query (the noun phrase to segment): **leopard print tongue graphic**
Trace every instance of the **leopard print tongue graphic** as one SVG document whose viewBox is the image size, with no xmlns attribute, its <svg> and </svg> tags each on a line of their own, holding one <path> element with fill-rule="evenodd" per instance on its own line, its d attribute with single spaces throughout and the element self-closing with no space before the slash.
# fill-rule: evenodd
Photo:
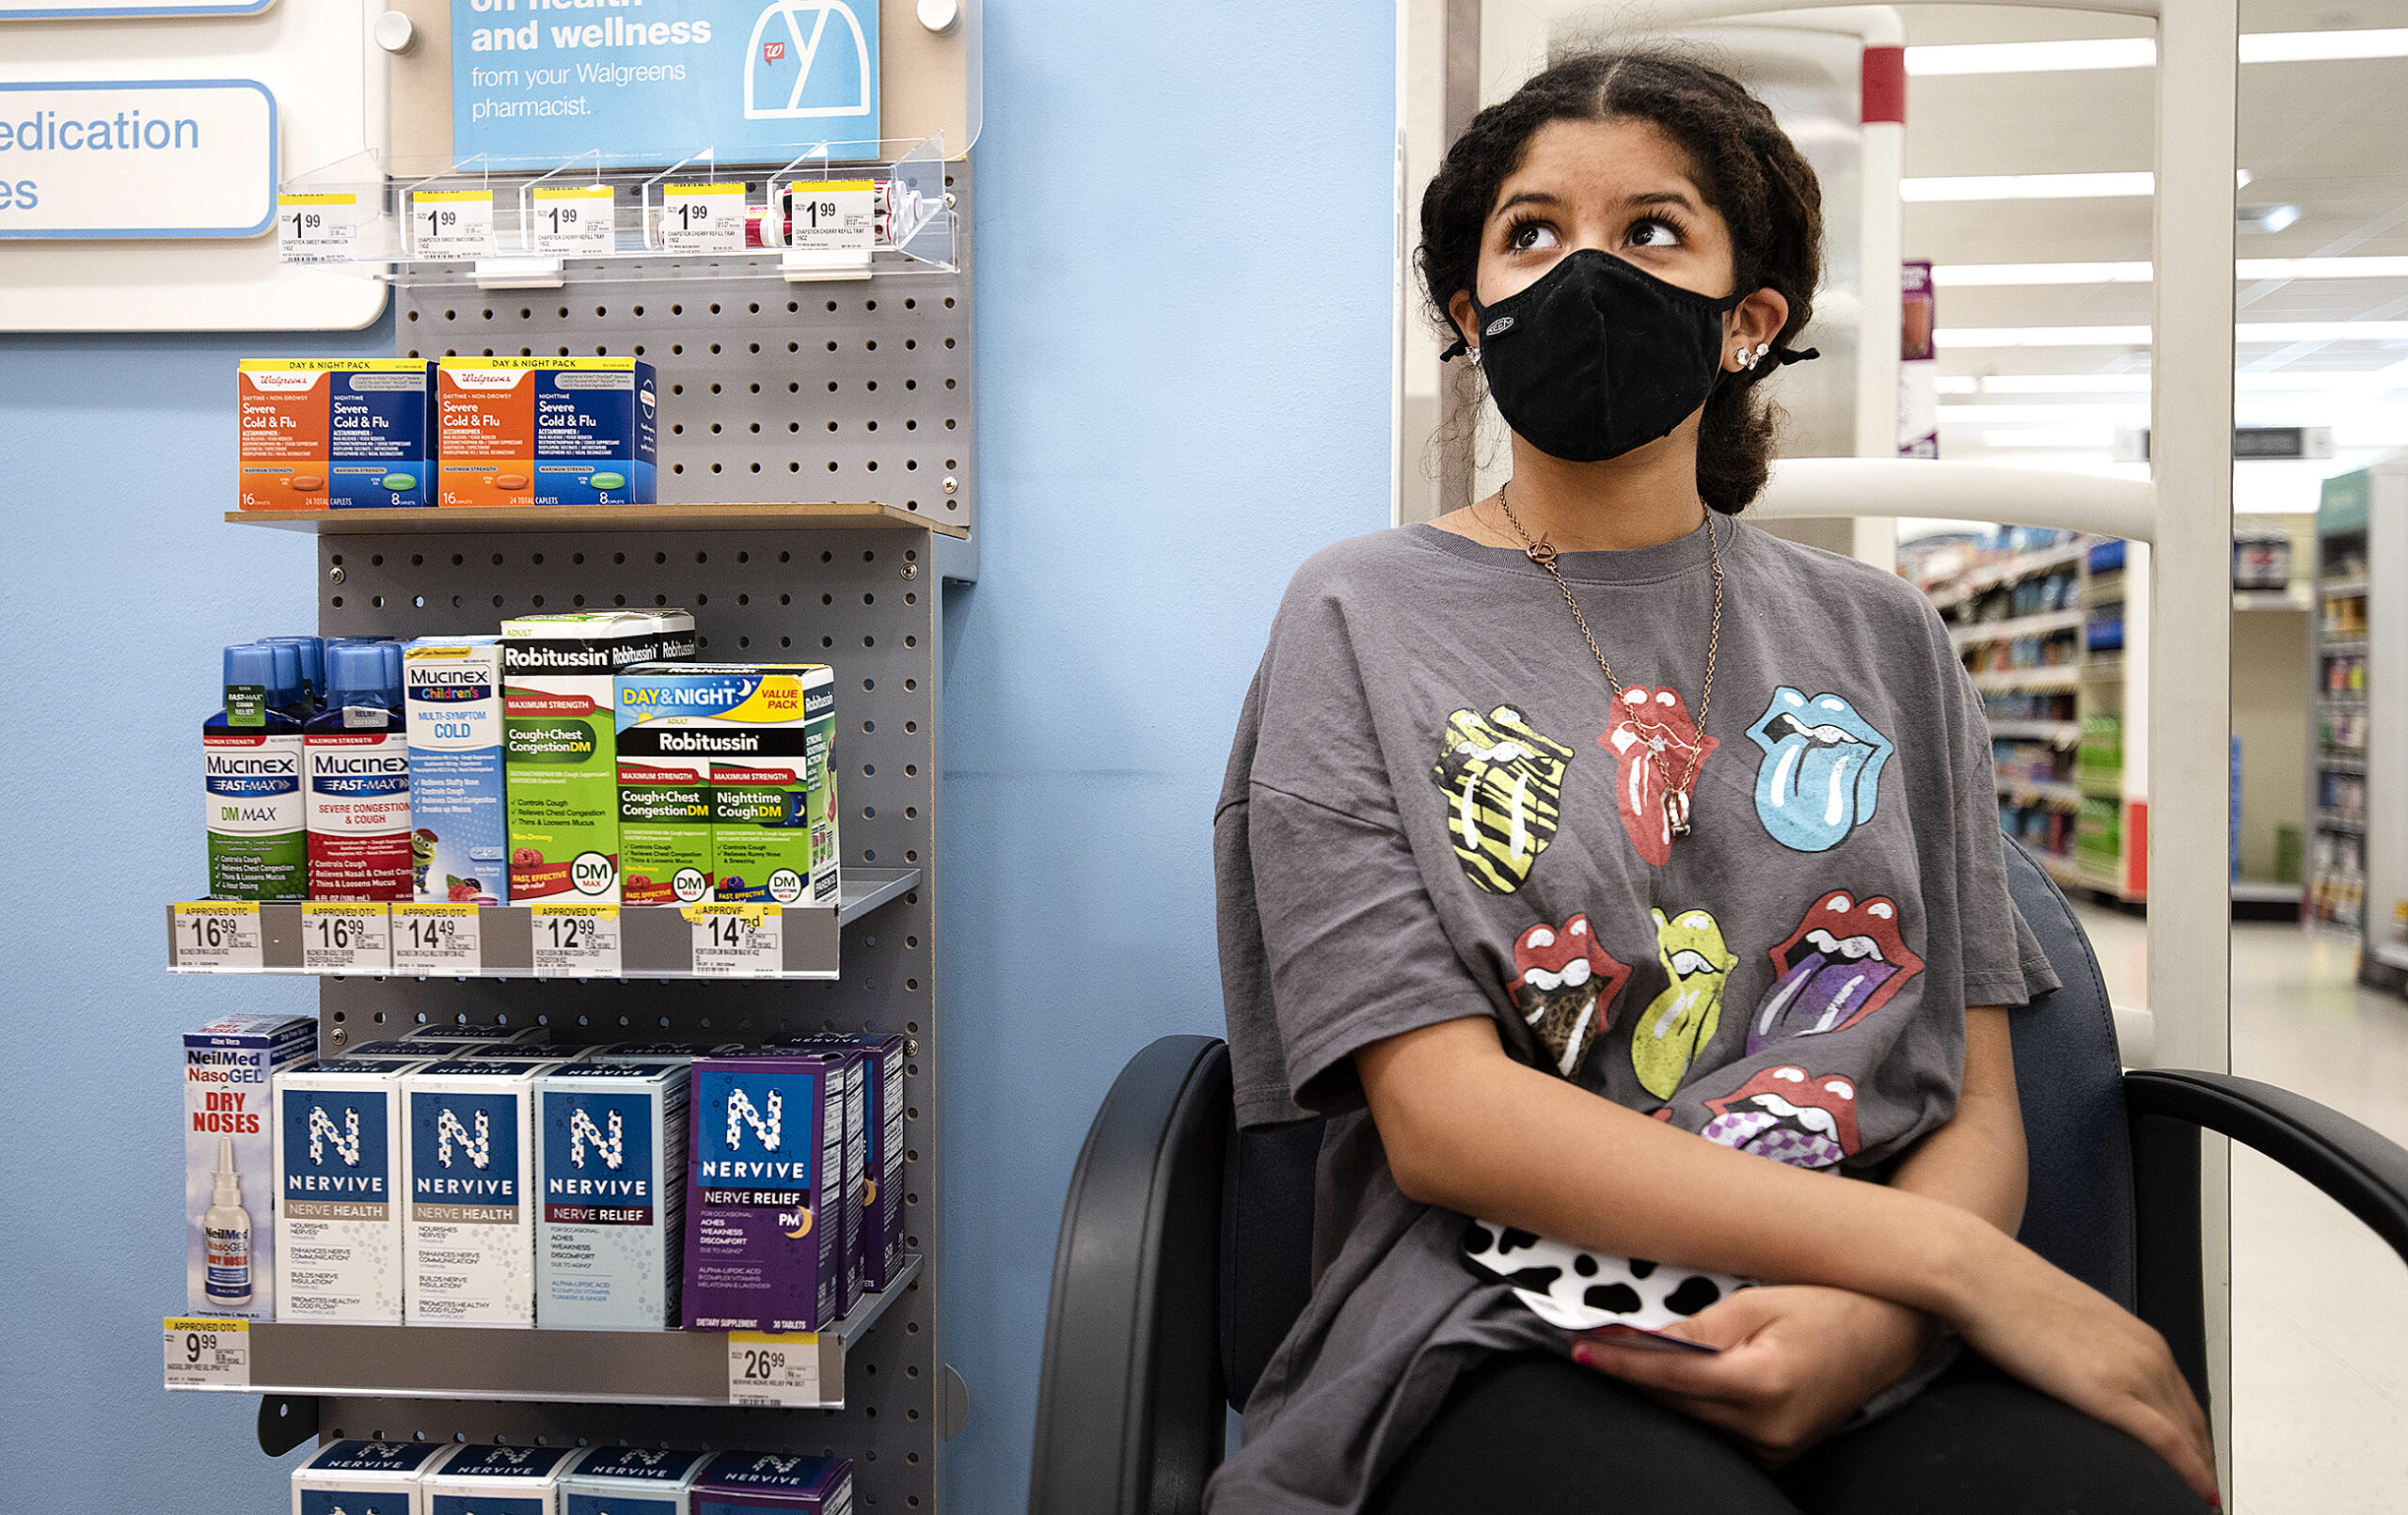
<svg viewBox="0 0 2408 1515">
<path fill-rule="evenodd" d="M 1526 929 L 1516 940 L 1513 998 L 1558 1072 L 1568 1079 L 1577 1073 L 1596 1037 L 1610 1028 L 1615 1000 L 1630 976 L 1631 969 L 1611 957 L 1596 941 L 1586 914 L 1576 914 L 1557 927 L 1543 923 Z"/>
</svg>

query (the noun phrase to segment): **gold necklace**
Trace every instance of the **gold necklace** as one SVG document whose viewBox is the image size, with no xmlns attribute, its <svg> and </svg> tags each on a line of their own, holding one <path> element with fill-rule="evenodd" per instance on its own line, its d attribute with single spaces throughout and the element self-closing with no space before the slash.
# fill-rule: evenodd
<svg viewBox="0 0 2408 1515">
<path fill-rule="evenodd" d="M 1612 689 L 1618 712 L 1626 705 L 1623 687 L 1610 667 L 1557 564 L 1557 553 L 1545 539 L 1533 541 L 1512 510 L 1502 483 L 1497 492 L 1498 505 L 1523 544 L 1526 556 L 1553 577 L 1590 651 Z M 1711 509 L 1704 513 L 1713 584 L 1713 603 L 1705 672 L 1695 726 L 1703 737 L 1708 718 L 1723 594 L 1723 577 Z M 1689 744 L 1688 759 L 1679 783 L 1668 787 L 1662 801 L 1670 835 L 1677 840 L 1690 833 L 1690 796 L 1703 750 L 1703 743 Z"/>
</svg>

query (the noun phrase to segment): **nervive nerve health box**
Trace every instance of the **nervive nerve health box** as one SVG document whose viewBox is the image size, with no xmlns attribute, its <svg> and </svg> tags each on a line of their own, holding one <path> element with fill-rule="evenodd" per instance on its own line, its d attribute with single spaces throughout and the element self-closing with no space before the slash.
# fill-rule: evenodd
<svg viewBox="0 0 2408 1515">
<path fill-rule="evenodd" d="M 291 1515 L 427 1515 L 427 1496 L 421 1475 L 457 1444 L 436 1442 L 343 1440 L 318 1448 L 293 1471 Z"/>
<path fill-rule="evenodd" d="M 538 1180 L 543 1207 L 537 1236 L 537 1321 L 547 1328 L 659 1330 L 675 1328 L 681 1272 L 689 1070 L 680 1064 L 576 1063 L 554 1069 L 538 1083 Z"/>
<path fill-rule="evenodd" d="M 705 1058 L 692 1064 L 683 1311 L 688 1329 L 816 1332 L 842 1315 L 844 1224 L 832 1208 L 845 1193 L 846 1059 L 798 1051 Z"/>
<path fill-rule="evenodd" d="M 412 1065 L 378 1059 L 333 1058 L 308 1063 L 277 1073 L 274 1081 L 276 1118 L 277 1318 L 286 1321 L 399 1325 L 403 1319 L 402 1213 L 402 1077 Z"/>
<path fill-rule="evenodd" d="M 531 1326 L 535 1321 L 534 1260 L 535 1208 L 527 1190 L 537 1166 L 532 1150 L 535 1081 L 556 1065 L 537 1060 L 495 1059 L 432 1063 L 404 1075 L 408 1138 L 405 1160 L 404 1313 L 410 1325 Z"/>
<path fill-rule="evenodd" d="M 657 393 L 653 366 L 633 357 L 444 357 L 436 374 L 441 507 L 490 507 L 653 503 L 656 499 Z"/>
</svg>

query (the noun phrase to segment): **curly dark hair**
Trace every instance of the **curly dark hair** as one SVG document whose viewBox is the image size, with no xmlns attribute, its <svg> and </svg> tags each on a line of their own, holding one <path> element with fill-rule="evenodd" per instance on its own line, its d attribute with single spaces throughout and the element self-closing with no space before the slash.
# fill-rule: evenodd
<svg viewBox="0 0 2408 1515">
<path fill-rule="evenodd" d="M 1783 349 L 1810 319 L 1823 252 L 1819 180 L 1766 106 L 1732 77 L 1688 58 L 1662 52 L 1596 52 L 1561 58 L 1528 81 L 1507 101 L 1479 112 L 1450 150 L 1423 196 L 1417 263 L 1434 322 L 1450 339 L 1456 336 L 1446 308 L 1455 292 L 1475 289 L 1483 228 L 1502 184 L 1514 172 L 1535 133 L 1553 120 L 1638 119 L 1652 123 L 1687 151 L 1694 181 L 1731 229 L 1737 292 L 1774 289 L 1787 300 L 1790 313 L 1774 344 Z M 1706 505 L 1735 514 L 1761 493 L 1778 435 L 1778 410 L 1753 391 L 1773 364 L 1724 374 L 1703 408 L 1698 453 L 1698 489 Z"/>
</svg>

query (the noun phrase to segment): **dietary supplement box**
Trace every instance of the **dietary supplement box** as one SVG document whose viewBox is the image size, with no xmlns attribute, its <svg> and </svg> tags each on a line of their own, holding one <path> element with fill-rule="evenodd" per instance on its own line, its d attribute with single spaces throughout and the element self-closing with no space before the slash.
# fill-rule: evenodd
<svg viewBox="0 0 2408 1515">
<path fill-rule="evenodd" d="M 272 1128 L 272 1076 L 277 1068 L 307 1059 L 315 1053 L 317 1024 L 312 1018 L 240 1013 L 214 1020 L 182 1035 L 186 1158 L 187 1310 L 198 1317 L 275 1318 L 275 1156 Z"/>
<path fill-rule="evenodd" d="M 849 1515 L 853 1506 L 850 1460 L 731 1450 L 715 1458 L 693 1486 L 692 1515 L 743 1515 L 761 1510 L 815 1512 L 818 1515 Z"/>
<path fill-rule="evenodd" d="M 348 1440 L 332 1443 L 310 1454 L 292 1474 L 292 1515 L 427 1515 L 426 1488 L 420 1476 L 455 1444 L 442 1442 L 389 1442 Z"/>
<path fill-rule="evenodd" d="M 436 455 L 432 418 L 433 362 L 416 358 L 241 359 L 238 364 L 238 506 L 242 510 L 418 507 L 432 504 L 431 473 Z"/>
<path fill-rule="evenodd" d="M 560 1480 L 563 1515 L 691 1515 L 690 1491 L 694 1480 L 712 1456 L 708 1452 L 643 1447 L 596 1446 L 589 1449 Z"/>
<path fill-rule="evenodd" d="M 904 1136 L 906 1043 L 901 1034 L 824 1034 L 780 1044 L 809 1049 L 831 1042 L 857 1046 L 869 1057 L 864 1079 L 863 1220 L 861 1249 L 863 1289 L 882 1293 L 902 1272 L 904 1255 Z"/>
<path fill-rule="evenodd" d="M 579 1449 L 569 1447 L 456 1444 L 423 1475 L 426 1498 L 425 1515 L 562 1515 L 560 1477 Z"/>
<path fill-rule="evenodd" d="M 506 797 L 503 755 L 503 678 L 499 636 L 418 639 L 403 649 L 414 899 L 420 903 L 502 905 L 509 901 Z"/>
<path fill-rule="evenodd" d="M 619 671 L 660 659 L 688 659 L 696 649 L 693 618 L 682 609 L 645 611 L 577 612 L 515 618 L 503 623 L 505 763 L 510 856 L 510 894 L 515 903 L 618 901 L 621 897 L 614 680 Z"/>
<path fill-rule="evenodd" d="M 721 902 L 832 903 L 838 895 L 838 809 L 832 748 L 835 732 L 833 672 L 823 664 L 685 663 L 629 667 L 616 681 L 617 736 L 622 763 L 686 770 L 705 763 L 711 814 L 712 897 Z"/>
<path fill-rule="evenodd" d="M 417 1065 L 380 1059 L 335 1058 L 302 1064 L 275 1074 L 277 1195 L 276 1225 L 277 1311 L 280 1321 L 398 1324 L 403 1320 L 402 1212 L 402 1075 Z"/>
<path fill-rule="evenodd" d="M 694 1330 L 816 1331 L 841 1317 L 845 1274 L 842 1254 L 844 1227 L 830 1207 L 842 1203 L 846 1174 L 844 1155 L 846 1062 L 839 1056 L 800 1051 L 703 1058 L 692 1065 L 683 1304 L 684 1325 Z"/>
<path fill-rule="evenodd" d="M 538 1079 L 557 1065 L 532 1058 L 430 1063 L 404 1075 L 406 1114 L 404 1276 L 405 1318 L 410 1325 L 531 1326 L 535 1322 L 534 1240 L 536 1208 L 527 1191 L 536 1168 L 533 1147 L 534 1091 Z"/>
<path fill-rule="evenodd" d="M 540 1225 L 537 1234 L 537 1321 L 542 1328 L 672 1330 L 679 1323 L 689 1075 L 686 1065 L 663 1063 L 577 1063 L 554 1068 L 538 1084 Z"/>
<path fill-rule="evenodd" d="M 653 366 L 632 357 L 444 357 L 435 378 L 440 506 L 450 507 L 645 504 L 656 500 L 657 394 Z"/>
</svg>

